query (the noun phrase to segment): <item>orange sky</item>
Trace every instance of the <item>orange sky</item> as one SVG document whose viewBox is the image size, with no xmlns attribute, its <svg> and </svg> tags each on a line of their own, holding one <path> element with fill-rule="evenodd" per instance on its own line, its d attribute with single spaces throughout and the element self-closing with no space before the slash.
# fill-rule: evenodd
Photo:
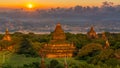
<svg viewBox="0 0 120 68">
<path fill-rule="evenodd" d="M 0 7 L 4 7 L 13 8 L 15 7 L 16 9 L 18 7 L 25 8 L 28 3 L 32 3 L 36 9 L 37 8 L 39 7 L 40 8 L 45 8 L 58 7 L 58 6 L 61 7 L 69 7 L 77 5 L 88 6 L 99 6 L 103 3 L 102 2 L 106 1 L 113 2 L 115 4 L 120 4 L 120 0 L 0 0 Z"/>
</svg>

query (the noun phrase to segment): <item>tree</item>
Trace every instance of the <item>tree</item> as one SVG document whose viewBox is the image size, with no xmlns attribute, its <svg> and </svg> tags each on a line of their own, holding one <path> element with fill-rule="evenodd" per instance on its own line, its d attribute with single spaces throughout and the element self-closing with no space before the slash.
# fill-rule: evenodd
<svg viewBox="0 0 120 68">
<path fill-rule="evenodd" d="M 108 66 L 112 66 L 110 67 L 113 68 L 117 66 L 118 65 L 120 65 L 120 61 L 118 59 L 114 58 L 110 58 L 110 59 L 105 61 L 105 65 L 106 63 Z"/>
<path fill-rule="evenodd" d="M 34 50 L 32 45 L 28 39 L 26 38 L 24 38 L 21 40 L 20 47 L 17 52 L 19 54 L 25 54 L 26 56 L 30 56 L 34 57 L 38 56 L 37 52 Z"/>
<path fill-rule="evenodd" d="M 113 56 L 114 58 L 114 50 L 112 49 L 105 49 L 101 51 L 100 54 L 99 54 L 92 58 L 90 62 L 96 64 L 98 64 L 100 62 L 104 62 L 112 58 Z"/>
<path fill-rule="evenodd" d="M 60 63 L 56 60 L 54 59 L 50 61 L 50 68 L 56 68 L 56 66 Z"/>
<path fill-rule="evenodd" d="M 102 46 L 102 45 L 95 43 L 91 43 L 89 44 L 88 44 L 82 47 L 79 51 L 78 55 L 78 59 L 86 59 L 87 61 L 87 57 L 92 57 L 98 54 L 99 54 L 99 52 L 103 49 Z"/>
<path fill-rule="evenodd" d="M 116 42 L 114 46 L 112 47 L 115 49 L 119 49 L 120 47 L 120 42 Z"/>
<path fill-rule="evenodd" d="M 0 40 L 0 50 L 5 49 L 5 50 L 14 51 L 13 46 L 14 46 L 14 42 L 12 41 Z"/>
<path fill-rule="evenodd" d="M 48 34 L 44 35 L 41 35 L 40 39 L 39 37 L 39 42 L 42 43 L 44 42 L 47 43 L 50 41 L 51 35 L 46 35 Z"/>
<path fill-rule="evenodd" d="M 44 43 L 37 42 L 33 42 L 32 44 L 34 49 L 37 51 L 39 51 L 41 48 L 43 44 Z"/>
</svg>

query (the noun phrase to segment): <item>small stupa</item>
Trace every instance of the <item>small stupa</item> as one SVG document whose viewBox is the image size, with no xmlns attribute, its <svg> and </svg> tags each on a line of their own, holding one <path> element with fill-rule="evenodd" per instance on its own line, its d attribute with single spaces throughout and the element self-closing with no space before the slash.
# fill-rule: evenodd
<svg viewBox="0 0 120 68">
<path fill-rule="evenodd" d="M 107 49 L 110 45 L 108 40 L 106 40 L 104 48 Z"/>
<path fill-rule="evenodd" d="M 105 42 L 104 49 L 105 49 L 109 48 L 110 44 L 106 36 L 105 32 L 102 33 L 102 38 Z"/>
<path fill-rule="evenodd" d="M 93 39 L 98 38 L 98 36 L 95 31 L 93 25 L 90 30 L 87 34 L 88 38 Z"/>
<path fill-rule="evenodd" d="M 3 38 L 3 40 L 10 41 L 11 41 L 11 39 L 8 28 L 7 28 L 5 32 L 5 34 Z"/>
<path fill-rule="evenodd" d="M 2 40 L 5 41 L 11 42 L 12 40 L 10 36 L 8 28 L 7 28 L 5 32 L 5 35 L 4 35 Z M 14 45 L 10 45 L 4 48 L 2 48 L 2 50 L 6 50 L 13 51 L 13 49 Z"/>
<path fill-rule="evenodd" d="M 102 38 L 103 40 L 107 40 L 107 38 L 105 34 L 105 32 L 102 33 Z"/>
</svg>

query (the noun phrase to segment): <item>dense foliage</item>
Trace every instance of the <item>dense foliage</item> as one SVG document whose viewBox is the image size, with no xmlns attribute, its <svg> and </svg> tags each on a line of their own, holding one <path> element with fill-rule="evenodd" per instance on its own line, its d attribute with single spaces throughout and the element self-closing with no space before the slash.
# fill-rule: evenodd
<svg viewBox="0 0 120 68">
<path fill-rule="evenodd" d="M 66 38 L 69 43 L 73 42 L 77 49 L 77 50 L 73 58 L 74 59 L 67 60 L 68 66 L 70 68 L 119 68 L 120 66 L 120 33 L 115 33 L 117 34 L 107 32 L 105 33 L 107 37 L 110 44 L 110 47 L 106 49 L 102 48 L 105 46 L 105 41 L 100 37 L 103 35 L 99 34 L 99 38 L 95 39 L 89 39 L 86 34 L 76 34 L 66 33 Z M 13 49 L 8 52 L 11 52 L 12 54 L 23 55 L 28 58 L 30 57 L 37 58 L 40 56 L 39 51 L 44 44 L 49 42 L 51 39 L 51 34 L 35 34 L 33 33 L 25 34 L 18 32 L 13 33 L 15 34 L 11 34 L 12 40 L 11 42 L 5 41 L 4 40 L 0 40 L 0 47 L 4 49 L 11 45 L 15 46 L 14 47 Z M 50 68 L 64 68 L 64 60 L 58 59 L 52 59 L 48 61 L 46 59 L 45 62 L 46 66 Z M 29 64 L 25 64 L 21 67 L 19 68 L 36 68 L 40 67 L 40 61 L 36 61 Z M 3 68 L 13 68 L 12 65 L 6 64 L 4 62 Z M 3 35 L 1 33 L 0 38 L 1 39 L 2 39 Z M 5 49 L 4 51 L 6 51 Z"/>
</svg>

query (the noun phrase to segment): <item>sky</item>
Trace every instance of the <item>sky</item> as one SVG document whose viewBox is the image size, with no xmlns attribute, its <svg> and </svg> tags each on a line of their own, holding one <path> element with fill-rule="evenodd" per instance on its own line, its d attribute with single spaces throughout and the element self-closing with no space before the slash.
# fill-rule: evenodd
<svg viewBox="0 0 120 68">
<path fill-rule="evenodd" d="M 7 7 L 11 8 L 18 7 L 23 7 L 23 8 L 28 6 L 26 5 L 30 3 L 33 4 L 34 8 L 45 8 L 60 7 L 70 7 L 78 5 L 85 6 L 99 6 L 103 3 L 102 2 L 108 1 L 109 2 L 113 2 L 115 5 L 120 4 L 120 0 L 0 0 L 0 7 Z"/>
</svg>

